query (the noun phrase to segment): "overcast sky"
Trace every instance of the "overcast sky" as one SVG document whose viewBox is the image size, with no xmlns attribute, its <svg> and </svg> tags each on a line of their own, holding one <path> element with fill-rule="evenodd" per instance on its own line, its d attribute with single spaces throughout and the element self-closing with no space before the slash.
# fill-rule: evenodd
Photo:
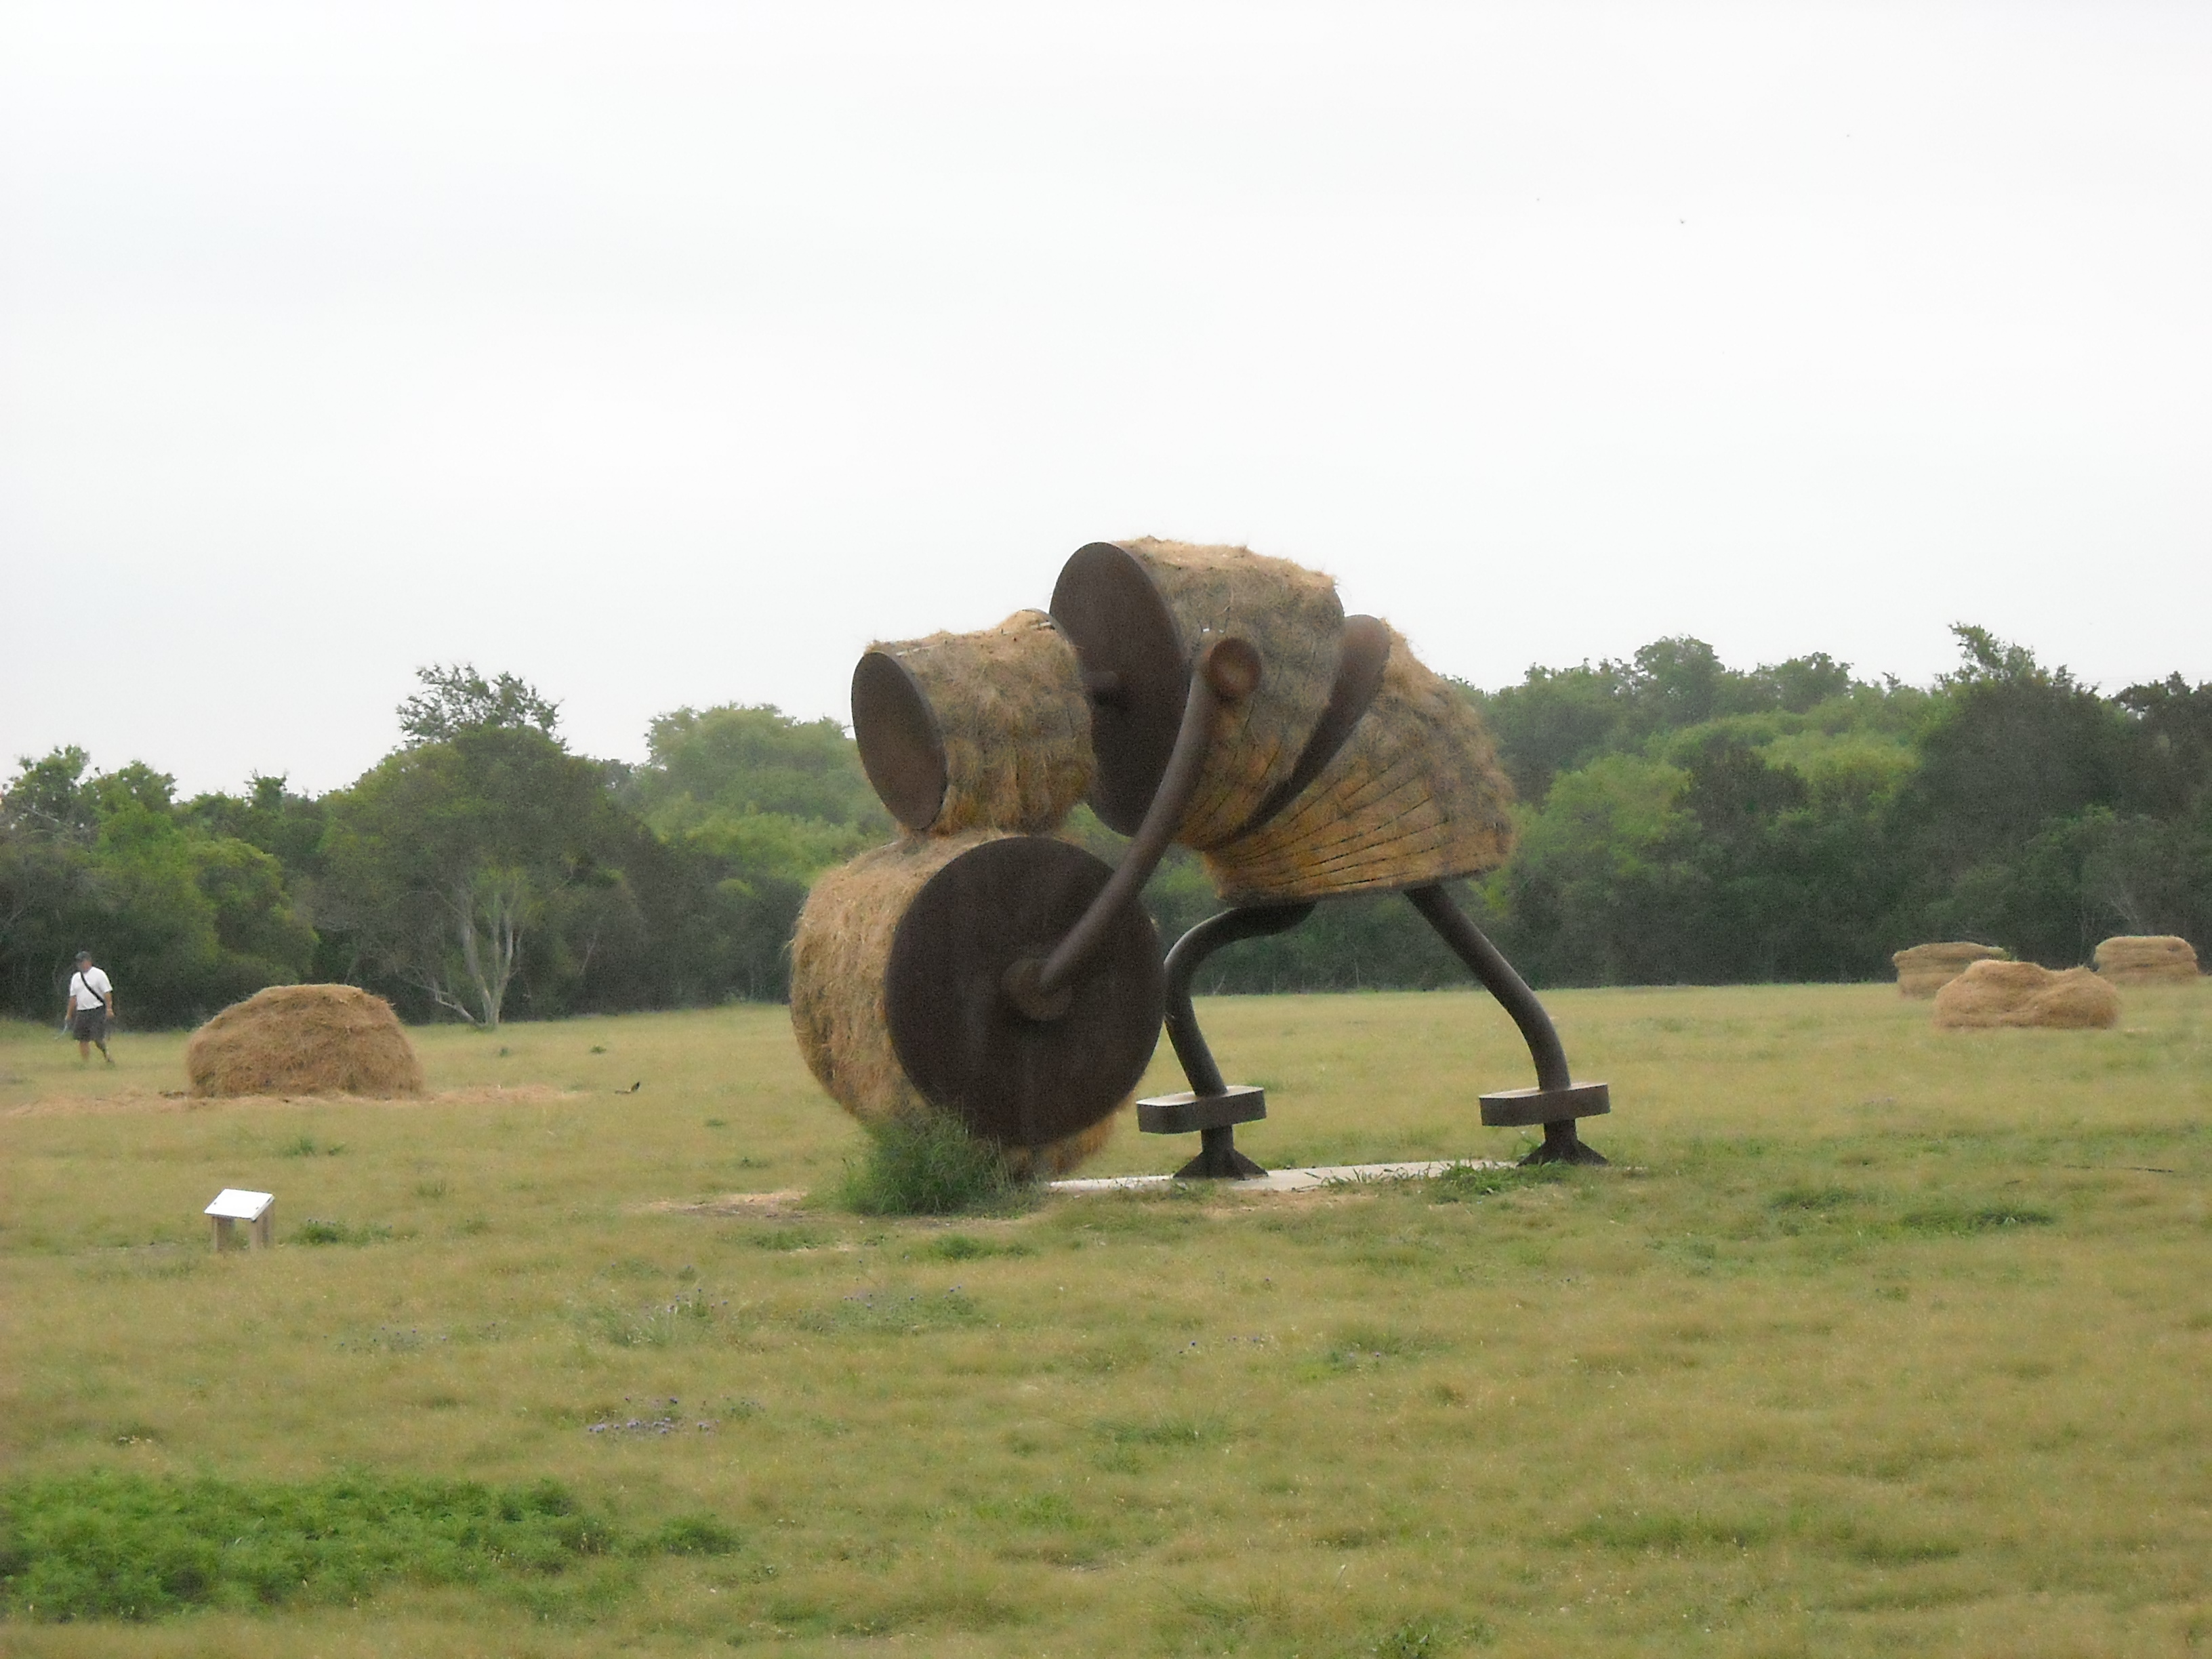
<svg viewBox="0 0 2212 1659">
<path fill-rule="evenodd" d="M 0 764 L 73 740 L 106 769 L 142 757 L 196 791 L 279 771 L 313 792 L 349 781 L 388 749 L 416 665 L 455 659 L 520 673 L 560 700 L 576 748 L 637 758 L 655 713 L 732 700 L 842 718 L 851 664 L 870 639 L 982 625 L 1047 599 L 1060 561 L 1083 541 L 1141 533 L 1239 541 L 1332 570 L 1348 605 L 1392 618 L 1433 666 L 1484 684 L 1692 632 L 1741 666 L 1814 650 L 1921 681 L 1954 663 L 1948 623 L 1974 620 L 2106 686 L 2212 667 L 2212 5 L 112 5 L 9 0 L 0 16 Z"/>
</svg>

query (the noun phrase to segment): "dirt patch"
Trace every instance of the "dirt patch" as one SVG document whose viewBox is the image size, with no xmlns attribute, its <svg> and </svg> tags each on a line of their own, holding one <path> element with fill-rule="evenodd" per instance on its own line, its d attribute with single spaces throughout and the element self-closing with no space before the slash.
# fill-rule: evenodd
<svg viewBox="0 0 2212 1659">
<path fill-rule="evenodd" d="M 802 1214 L 806 1194 L 803 1189 L 784 1189 L 763 1193 L 732 1193 L 697 1200 L 665 1200 L 654 1201 L 638 1206 L 638 1212 L 734 1217 L 759 1220 L 796 1219 Z"/>
<path fill-rule="evenodd" d="M 191 1097 L 185 1091 L 157 1091 L 127 1086 L 102 1095 L 58 1095 L 0 1110 L 0 1117 L 14 1118 L 180 1112 L 217 1112 L 305 1104 L 408 1110 L 441 1107 L 503 1104 L 544 1104 L 586 1099 L 586 1096 L 541 1085 L 441 1091 L 415 1097 L 393 1097 L 323 1094 L 239 1096 L 212 1098 Z"/>
</svg>

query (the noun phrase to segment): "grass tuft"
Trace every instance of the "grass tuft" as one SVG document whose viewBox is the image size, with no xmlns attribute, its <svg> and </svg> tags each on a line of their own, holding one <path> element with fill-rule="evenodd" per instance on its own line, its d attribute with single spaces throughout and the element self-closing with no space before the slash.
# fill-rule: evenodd
<svg viewBox="0 0 2212 1659">
<path fill-rule="evenodd" d="M 714 1516 L 701 1513 L 676 1517 L 663 1524 L 652 1539 L 649 1547 L 658 1553 L 678 1555 L 718 1556 L 732 1554 L 741 1547 L 742 1540 L 735 1531 Z"/>
<path fill-rule="evenodd" d="M 920 1254 L 951 1261 L 963 1261 L 997 1256 L 1024 1256 L 1035 1254 L 1033 1247 L 1019 1240 L 993 1241 L 960 1233 L 949 1233 L 926 1244 Z"/>
<path fill-rule="evenodd" d="M 426 1585 L 483 1585 L 513 1577 L 559 1575 L 619 1544 L 611 1522 L 581 1510 L 564 1486 L 550 1480 L 501 1488 L 463 1481 L 344 1476 L 299 1485 L 242 1484 L 207 1478 L 169 1480 L 95 1471 L 22 1482 L 0 1491 L 0 1607 L 9 1616 L 52 1621 L 92 1619 L 149 1620 L 203 1606 L 246 1611 L 296 1602 L 326 1604 L 351 1601 L 396 1580 Z"/>
<path fill-rule="evenodd" d="M 1432 1203 L 1470 1202 L 1532 1187 L 1555 1185 L 1569 1180 L 1568 1167 L 1558 1164 L 1485 1168 L 1461 1163 L 1444 1170 L 1427 1181 L 1428 1196 Z"/>
<path fill-rule="evenodd" d="M 383 1224 L 349 1224 L 337 1219 L 308 1218 L 303 1220 L 294 1236 L 295 1242 L 308 1245 L 362 1245 L 389 1240 L 392 1236 L 392 1229 Z"/>
<path fill-rule="evenodd" d="M 873 1128 L 865 1153 L 847 1166 L 836 1198 L 842 1207 L 863 1215 L 938 1215 L 1014 1212 L 1035 1203 L 1036 1188 L 1015 1175 L 997 1150 L 948 1119 L 931 1118 L 915 1121 L 896 1121 Z"/>
<path fill-rule="evenodd" d="M 1768 1208 L 1778 1212 L 1823 1212 L 1851 1206 L 1863 1201 L 1862 1195 L 1848 1188 L 1833 1186 L 1792 1186 L 1776 1193 L 1768 1201 Z"/>
<path fill-rule="evenodd" d="M 1486 1645 L 1495 1640 L 1495 1632 L 1483 1621 L 1424 1617 L 1406 1620 L 1384 1634 L 1370 1650 L 1378 1659 L 1444 1659 L 1444 1656 L 1462 1653 L 1474 1647 Z"/>
<path fill-rule="evenodd" d="M 2054 1212 L 2037 1207 L 2014 1205 L 1939 1206 L 1915 1210 L 1901 1217 L 1901 1224 L 1906 1231 L 1938 1236 L 1965 1236 L 2001 1230 L 2056 1225 L 2058 1218 Z"/>
</svg>

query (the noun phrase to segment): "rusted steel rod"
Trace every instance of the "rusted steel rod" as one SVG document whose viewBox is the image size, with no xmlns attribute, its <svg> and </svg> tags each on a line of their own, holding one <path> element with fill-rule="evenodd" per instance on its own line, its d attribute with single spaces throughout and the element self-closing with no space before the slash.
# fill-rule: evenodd
<svg viewBox="0 0 2212 1659">
<path fill-rule="evenodd" d="M 1118 912 L 1133 902 L 1168 849 L 1195 792 L 1212 743 L 1218 711 L 1249 696 L 1258 683 L 1261 668 L 1256 650 L 1240 638 L 1216 639 L 1200 653 L 1191 678 L 1182 721 L 1161 782 L 1130 846 L 1110 880 L 1068 933 L 1041 963 L 1033 957 L 1015 963 L 1006 972 L 1002 988 L 1014 1005 L 1033 1018 L 1055 1019 L 1064 1010 L 1067 988 L 1097 948 Z"/>
<path fill-rule="evenodd" d="M 1569 1089 L 1573 1082 L 1563 1046 L 1547 1012 L 1505 957 L 1460 908 L 1440 884 L 1408 890 L 1407 897 L 1511 1017 L 1524 1038 L 1535 1066 L 1539 1088 L 1547 1091 Z"/>
</svg>

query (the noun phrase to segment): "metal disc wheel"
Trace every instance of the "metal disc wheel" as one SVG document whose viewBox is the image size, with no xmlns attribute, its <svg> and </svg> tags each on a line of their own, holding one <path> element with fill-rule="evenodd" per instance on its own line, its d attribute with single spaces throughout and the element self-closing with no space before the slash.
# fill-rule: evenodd
<svg viewBox="0 0 2212 1659">
<path fill-rule="evenodd" d="M 893 1048 L 912 1082 L 931 1103 L 958 1116 L 973 1133 L 1007 1146 L 1039 1147 L 1079 1133 L 1107 1115 L 1134 1089 L 1156 1047 L 1164 1003 L 1164 973 L 1154 927 L 1140 905 L 1133 902 L 1114 920 L 1057 1018 L 1036 1019 L 1020 1012 L 1002 990 L 1007 972 L 1018 961 L 1048 956 L 1112 875 L 1109 866 L 1079 848 L 1044 837 L 1018 836 L 984 843 L 953 860 L 923 885 L 896 927 L 885 981 L 886 1008 Z"/>
</svg>

